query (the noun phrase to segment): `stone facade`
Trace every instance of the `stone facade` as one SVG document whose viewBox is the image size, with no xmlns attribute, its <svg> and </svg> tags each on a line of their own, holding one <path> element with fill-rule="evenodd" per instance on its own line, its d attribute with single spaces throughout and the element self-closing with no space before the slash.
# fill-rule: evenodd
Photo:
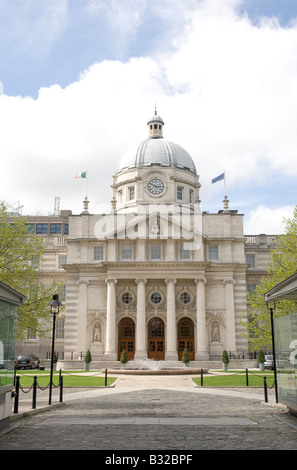
<svg viewBox="0 0 297 470">
<path fill-rule="evenodd" d="M 68 361 L 81 359 L 89 348 L 94 361 L 114 361 L 120 359 L 121 351 L 126 349 L 129 359 L 151 359 L 181 360 L 184 348 L 188 350 L 191 361 L 219 360 L 224 348 L 236 358 L 247 356 L 248 346 L 242 335 L 241 318 L 246 312 L 246 291 L 254 288 L 266 271 L 270 251 L 276 241 L 276 236 L 257 235 L 253 236 L 244 235 L 243 215 L 234 210 L 229 210 L 227 197 L 224 201 L 224 209 L 215 214 L 200 211 L 199 180 L 194 163 L 186 150 L 163 139 L 163 120 L 156 115 L 148 122 L 149 136 L 136 150 L 127 152 L 121 160 L 112 181 L 113 196 L 110 215 L 89 214 L 87 198 L 81 215 L 73 215 L 69 210 L 43 223 L 62 224 L 62 233 L 40 233 L 47 240 L 44 261 L 39 270 L 44 282 L 63 280 L 65 287 L 65 315 L 60 320 L 61 330 L 57 333 L 56 346 L 59 357 Z M 34 352 L 45 358 L 45 351 L 50 349 L 50 339 L 32 338 L 18 345 L 19 350 Z M 41 223 L 37 217 L 33 224 Z"/>
</svg>

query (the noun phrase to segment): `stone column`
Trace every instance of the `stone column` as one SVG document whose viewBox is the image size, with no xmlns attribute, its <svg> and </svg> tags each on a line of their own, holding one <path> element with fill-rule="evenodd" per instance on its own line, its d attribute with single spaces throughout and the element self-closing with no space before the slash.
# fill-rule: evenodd
<svg viewBox="0 0 297 470">
<path fill-rule="evenodd" d="M 165 281 L 167 285 L 167 318 L 166 341 L 166 348 L 165 359 L 174 361 L 178 360 L 177 347 L 176 319 L 175 298 L 175 287 L 176 279 L 166 279 Z"/>
<path fill-rule="evenodd" d="M 232 279 L 226 279 L 222 282 L 225 284 L 225 294 L 226 316 L 226 348 L 227 352 L 236 352 L 236 343 L 235 322 L 234 299 L 234 287 L 235 281 Z"/>
<path fill-rule="evenodd" d="M 84 356 L 86 352 L 87 348 L 87 344 L 86 340 L 87 334 L 87 287 L 89 283 L 87 280 L 78 280 L 77 283 L 79 285 L 78 308 L 77 332 L 77 351 L 78 357 Z"/>
<path fill-rule="evenodd" d="M 196 322 L 196 360 L 209 360 L 209 354 L 207 351 L 207 339 L 206 322 L 205 299 L 205 287 L 206 279 L 203 277 L 195 279 L 196 285 L 196 311 L 197 315 Z"/>
<path fill-rule="evenodd" d="M 115 287 L 117 280 L 115 279 L 106 279 L 107 289 L 107 308 L 106 331 L 106 338 L 105 351 L 104 355 L 106 359 L 115 360 L 117 359 L 116 350 L 116 296 Z"/>
<path fill-rule="evenodd" d="M 145 337 L 146 339 L 146 327 L 145 296 L 145 287 L 146 279 L 136 279 L 135 281 L 137 285 L 137 315 L 136 332 L 136 336 L 135 359 L 147 359 L 147 351 Z"/>
</svg>

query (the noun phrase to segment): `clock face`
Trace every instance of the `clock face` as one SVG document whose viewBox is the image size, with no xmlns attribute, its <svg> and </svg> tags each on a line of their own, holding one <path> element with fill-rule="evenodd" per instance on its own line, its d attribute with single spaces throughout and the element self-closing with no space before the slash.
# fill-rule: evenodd
<svg viewBox="0 0 297 470">
<path fill-rule="evenodd" d="M 164 184 L 161 180 L 157 178 L 153 178 L 153 179 L 149 181 L 148 185 L 148 189 L 151 194 L 158 195 L 162 193 L 164 189 Z"/>
</svg>

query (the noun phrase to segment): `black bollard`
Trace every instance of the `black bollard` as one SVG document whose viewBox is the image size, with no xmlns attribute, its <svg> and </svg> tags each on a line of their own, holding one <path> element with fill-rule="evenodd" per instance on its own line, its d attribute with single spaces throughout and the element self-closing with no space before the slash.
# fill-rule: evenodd
<svg viewBox="0 0 297 470">
<path fill-rule="evenodd" d="M 201 368 L 201 386 L 203 386 L 203 368 Z"/>
<path fill-rule="evenodd" d="M 60 379 L 59 383 L 60 387 L 60 397 L 59 401 L 62 402 L 63 402 L 63 377 L 64 376 L 60 375 Z"/>
<path fill-rule="evenodd" d="M 107 369 L 105 369 L 105 386 L 107 386 Z"/>
<path fill-rule="evenodd" d="M 32 405 L 32 409 L 36 409 L 36 402 L 37 386 L 37 376 L 34 376 L 33 381 L 33 392 Z"/>
<path fill-rule="evenodd" d="M 20 377 L 18 376 L 16 377 L 15 392 L 14 410 L 14 414 L 18 414 L 19 396 L 20 381 Z"/>
<path fill-rule="evenodd" d="M 264 391 L 265 403 L 268 403 L 268 398 L 267 387 L 266 376 L 263 377 L 264 381 Z"/>
</svg>

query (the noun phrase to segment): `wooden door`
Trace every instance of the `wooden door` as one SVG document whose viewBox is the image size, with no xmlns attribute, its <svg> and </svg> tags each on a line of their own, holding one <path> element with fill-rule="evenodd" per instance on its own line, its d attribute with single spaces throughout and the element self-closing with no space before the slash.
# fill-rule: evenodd
<svg viewBox="0 0 297 470">
<path fill-rule="evenodd" d="M 127 355 L 127 359 L 130 360 L 134 359 L 135 349 L 135 325 L 132 319 L 127 317 L 121 320 L 119 324 L 118 343 L 118 360 L 120 360 L 122 352 L 125 348 Z"/>
<path fill-rule="evenodd" d="M 151 319 L 148 326 L 148 358 L 158 360 L 164 360 L 165 356 L 165 351 L 164 328 L 164 324 L 161 319 L 154 317 L 156 318 Z"/>
<path fill-rule="evenodd" d="M 194 360 L 195 353 L 194 344 L 194 325 L 192 320 L 188 318 L 182 318 L 178 324 L 178 359 L 182 361 L 184 349 L 187 349 L 190 360 Z"/>
</svg>

